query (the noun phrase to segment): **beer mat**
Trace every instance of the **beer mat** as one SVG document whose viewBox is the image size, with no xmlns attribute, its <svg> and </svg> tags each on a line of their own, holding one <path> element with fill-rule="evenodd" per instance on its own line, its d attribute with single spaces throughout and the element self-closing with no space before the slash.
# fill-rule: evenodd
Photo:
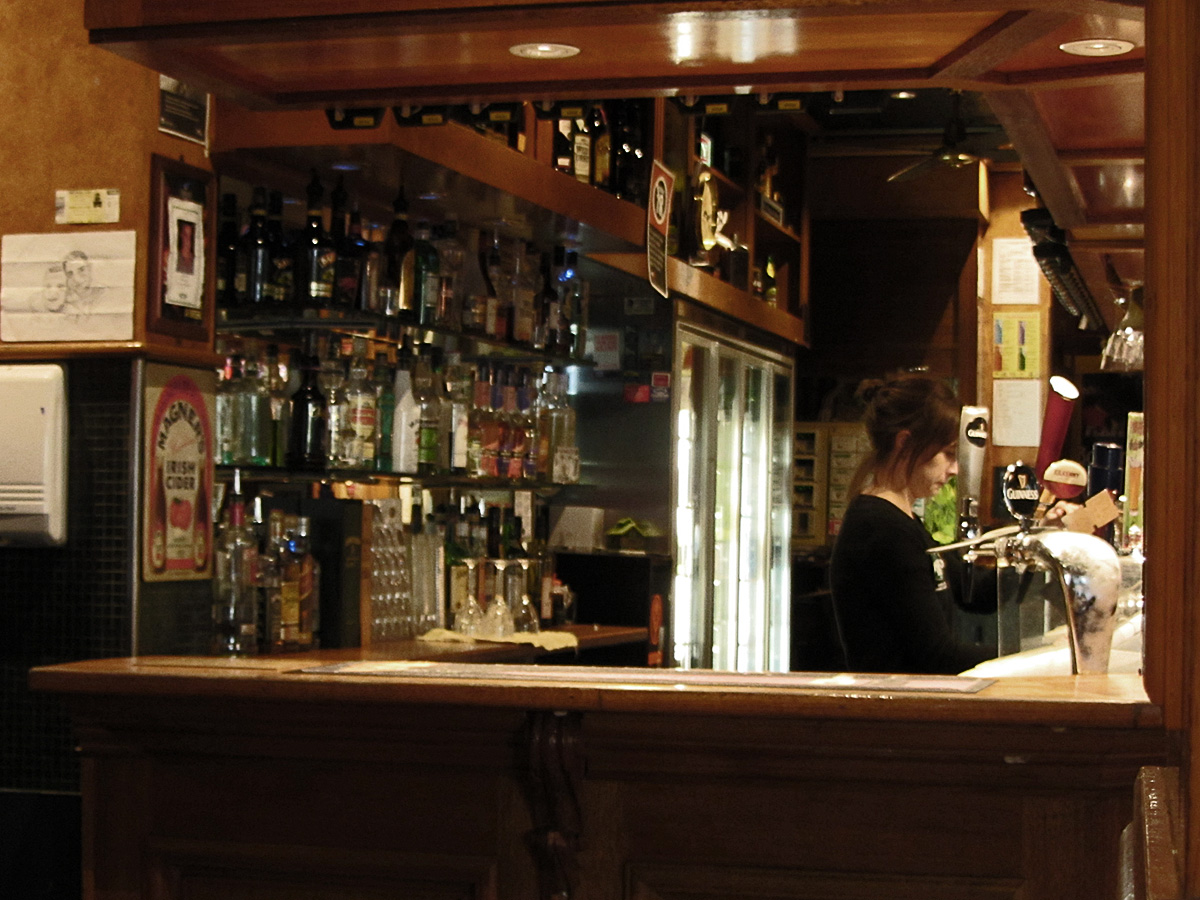
<svg viewBox="0 0 1200 900">
<path fill-rule="evenodd" d="M 528 644 L 547 650 L 555 650 L 579 647 L 579 639 L 574 633 L 559 631 L 549 631 L 533 633 L 522 632 L 496 637 L 468 636 L 444 628 L 436 628 L 418 637 L 418 641 L 431 642 L 471 643 L 486 642 Z"/>
<path fill-rule="evenodd" d="M 406 660 L 387 661 L 353 661 L 300 669 L 307 674 L 399 677 L 438 680 L 475 680 L 529 682 L 549 684 L 578 681 L 623 686 L 714 687 L 813 690 L 863 690 L 893 693 L 975 693 L 994 683 L 995 679 L 954 676 L 792 672 L 784 673 L 741 673 L 706 670 L 668 670 L 579 666 L 553 666 L 483 663 L 452 663 Z"/>
</svg>

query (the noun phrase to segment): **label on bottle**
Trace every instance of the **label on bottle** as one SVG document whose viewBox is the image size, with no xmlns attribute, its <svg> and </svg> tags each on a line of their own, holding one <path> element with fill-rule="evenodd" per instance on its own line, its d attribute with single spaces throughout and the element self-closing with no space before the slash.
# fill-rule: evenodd
<svg viewBox="0 0 1200 900">
<path fill-rule="evenodd" d="M 585 183 L 591 183 L 591 170 L 592 142 L 590 136 L 585 133 L 577 133 L 574 138 L 573 148 L 574 164 L 574 172 L 576 179 Z"/>
<path fill-rule="evenodd" d="M 375 436 L 377 421 L 377 407 L 366 397 L 355 397 L 348 404 L 348 424 L 352 435 L 348 455 L 357 464 L 368 463 L 375 459 Z"/>
<path fill-rule="evenodd" d="M 416 474 L 418 470 L 419 456 L 420 421 L 419 406 L 411 392 L 404 392 L 398 397 L 393 418 L 392 437 L 392 452 L 393 466 L 396 472 L 408 474 Z"/>
<path fill-rule="evenodd" d="M 438 422 L 420 422 L 418 437 L 418 465 L 421 470 L 427 472 L 435 472 L 438 466 L 439 433 Z"/>
<path fill-rule="evenodd" d="M 607 187 L 611 174 L 611 136 L 606 133 L 596 139 L 593 149 L 593 170 L 592 183 L 597 186 Z"/>
<path fill-rule="evenodd" d="M 534 310 L 535 306 L 535 295 L 533 291 L 526 289 L 519 289 L 514 296 L 514 306 L 512 335 L 515 342 L 528 343 L 532 342 L 535 322 Z"/>
<path fill-rule="evenodd" d="M 300 631 L 300 620 L 301 588 L 298 580 L 285 580 L 280 587 L 280 619 L 279 626 L 280 636 L 285 644 L 294 644 L 298 642 Z"/>
<path fill-rule="evenodd" d="M 456 405 L 453 407 L 450 434 L 451 447 L 450 458 L 450 466 L 453 471 L 459 472 L 467 470 L 468 458 L 469 414 L 466 405 Z"/>
</svg>

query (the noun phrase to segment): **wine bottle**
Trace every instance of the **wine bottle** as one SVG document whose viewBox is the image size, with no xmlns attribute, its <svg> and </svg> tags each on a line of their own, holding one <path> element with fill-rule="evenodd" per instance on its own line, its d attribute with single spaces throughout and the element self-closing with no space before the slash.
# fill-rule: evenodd
<svg viewBox="0 0 1200 900">
<path fill-rule="evenodd" d="M 314 169 L 307 191 L 307 216 L 305 229 L 298 244 L 296 263 L 296 285 L 298 305 L 304 308 L 323 308 L 329 306 L 332 300 L 336 261 L 336 250 L 324 227 L 323 220 L 323 188 L 318 175 Z"/>
<path fill-rule="evenodd" d="M 373 382 L 377 397 L 377 431 L 375 467 L 378 471 L 389 472 L 393 470 L 392 447 L 392 436 L 396 401 L 395 394 L 395 371 L 385 355 L 377 352 L 375 356 Z"/>
<path fill-rule="evenodd" d="M 239 305 L 235 289 L 236 259 L 239 240 L 239 227 L 236 194 L 226 193 L 222 196 L 220 208 L 220 224 L 218 230 L 215 280 L 216 284 L 216 302 L 221 309 L 231 309 Z"/>
<path fill-rule="evenodd" d="M 384 314 L 403 324 L 416 324 L 418 315 L 415 264 L 415 241 L 408 227 L 408 207 L 402 185 L 393 202 L 394 216 L 384 242 L 383 275 L 380 288 L 384 295 L 382 305 Z"/>
<path fill-rule="evenodd" d="M 431 240 L 432 232 L 429 222 L 423 220 L 418 223 L 415 233 L 414 260 L 415 289 L 418 295 L 416 302 L 418 320 L 421 325 L 431 325 L 436 322 L 441 290 L 439 255 Z"/>
<path fill-rule="evenodd" d="M 234 280 L 237 305 L 241 307 L 263 307 L 267 302 L 270 271 L 270 258 L 268 236 L 266 225 L 267 207 L 265 188 L 255 187 L 249 211 L 250 217 L 246 233 L 239 239 L 235 259 L 235 275 Z"/>
<path fill-rule="evenodd" d="M 214 550 L 213 602 L 214 652 L 221 655 L 241 656 L 256 654 L 258 647 L 257 630 L 259 595 L 257 580 L 258 566 L 258 540 L 245 522 L 245 501 L 242 494 L 240 470 L 235 469 L 226 512 L 226 520 Z"/>
<path fill-rule="evenodd" d="M 298 353 L 302 381 L 292 397 L 292 416 L 288 447 L 288 463 L 291 468 L 320 471 L 325 468 L 329 446 L 327 400 L 319 385 L 320 363 L 314 352 Z"/>
<path fill-rule="evenodd" d="M 356 338 L 354 350 L 349 367 L 349 376 L 345 387 L 346 429 L 347 437 L 344 443 L 342 464 L 352 468 L 375 469 L 378 411 L 378 399 L 375 387 L 368 379 L 365 339 Z"/>
<path fill-rule="evenodd" d="M 267 228 L 270 259 L 270 270 L 268 288 L 268 295 L 271 303 L 277 306 L 285 306 L 292 303 L 295 295 L 294 269 L 294 251 L 285 235 L 282 222 L 283 196 L 281 191 L 271 190 L 268 196 Z"/>
<path fill-rule="evenodd" d="M 612 135 L 609 127 L 604 104 L 598 101 L 591 106 L 588 129 L 591 141 L 590 180 L 592 186 L 611 192 L 613 188 L 612 179 Z"/>
<path fill-rule="evenodd" d="M 335 305 L 348 309 L 362 310 L 368 307 L 369 302 L 363 299 L 368 251 L 368 246 L 362 235 L 361 211 L 355 205 L 351 210 L 346 234 L 338 245 L 338 251 L 335 281 Z"/>
<path fill-rule="evenodd" d="M 394 471 L 403 474 L 416 475 L 418 471 L 418 457 L 420 430 L 420 407 L 413 390 L 412 371 L 412 356 L 406 335 L 398 353 L 394 390 L 395 402 L 392 429 L 392 463 Z"/>
</svg>

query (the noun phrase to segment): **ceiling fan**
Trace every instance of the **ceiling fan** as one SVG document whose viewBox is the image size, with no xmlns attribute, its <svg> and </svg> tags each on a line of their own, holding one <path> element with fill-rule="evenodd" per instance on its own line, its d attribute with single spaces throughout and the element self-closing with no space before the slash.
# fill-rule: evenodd
<svg viewBox="0 0 1200 900">
<path fill-rule="evenodd" d="M 1017 159 L 1016 152 L 1002 147 L 1007 141 L 1006 135 L 1001 131 L 969 133 L 962 109 L 962 94 L 955 90 L 951 96 L 951 112 L 943 130 L 941 144 L 931 152 L 891 174 L 886 180 L 891 183 L 908 181 L 944 167 L 961 168 L 984 159 L 1013 161 Z"/>
</svg>

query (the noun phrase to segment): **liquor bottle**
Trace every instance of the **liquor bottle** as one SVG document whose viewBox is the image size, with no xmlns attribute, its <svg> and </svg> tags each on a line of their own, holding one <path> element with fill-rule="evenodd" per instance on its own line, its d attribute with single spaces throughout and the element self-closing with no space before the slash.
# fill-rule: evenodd
<svg viewBox="0 0 1200 900">
<path fill-rule="evenodd" d="M 344 467 L 351 465 L 346 456 L 349 437 L 347 398 L 345 389 L 348 373 L 347 361 L 342 358 L 340 350 L 340 341 L 330 339 L 327 346 L 327 354 L 321 363 L 319 380 L 320 386 L 326 398 L 328 418 L 328 441 L 327 466 Z"/>
<path fill-rule="evenodd" d="M 253 192 L 249 213 L 249 223 L 246 233 L 239 239 L 235 259 L 234 288 L 238 307 L 262 307 L 267 303 L 270 272 L 270 257 L 268 235 L 266 225 L 267 201 L 265 188 L 256 187 Z"/>
<path fill-rule="evenodd" d="M 471 552 L 470 539 L 470 522 L 466 497 L 461 497 L 459 509 L 447 531 L 444 551 L 446 579 L 446 605 L 449 624 L 456 630 L 463 631 L 462 624 L 470 629 L 482 614 L 474 598 L 477 592 L 476 574 L 478 570 L 477 557 Z"/>
<path fill-rule="evenodd" d="M 573 159 L 573 173 L 578 181 L 587 184 L 591 184 L 592 160 L 592 143 L 586 122 L 582 117 L 572 119 L 570 136 L 572 145 Z"/>
<path fill-rule="evenodd" d="M 549 411 L 549 477 L 553 483 L 575 483 L 578 479 L 578 450 L 576 442 L 576 422 L 575 411 L 570 405 L 567 390 L 567 374 L 557 367 L 552 374 L 554 386 Z"/>
<path fill-rule="evenodd" d="M 521 517 L 513 516 L 505 523 L 504 540 L 505 575 L 504 590 L 505 601 L 511 610 L 515 631 L 521 633 L 535 633 L 539 631 L 539 615 L 532 596 L 532 581 L 536 564 L 526 549 L 523 532 L 523 523 Z"/>
<path fill-rule="evenodd" d="M 380 301 L 380 291 L 383 275 L 383 244 L 378 238 L 378 230 L 364 228 L 360 211 L 356 207 L 352 210 L 350 228 L 352 235 L 357 228 L 362 237 L 365 249 L 362 274 L 355 306 L 358 311 L 379 314 L 383 312 Z"/>
<path fill-rule="evenodd" d="M 534 568 L 530 580 L 532 590 L 536 591 L 535 603 L 539 616 L 539 626 L 544 628 L 552 626 L 554 613 L 552 599 L 552 590 L 554 578 L 553 557 L 549 549 L 549 516 L 550 510 L 548 506 L 538 506 L 535 515 L 533 533 L 529 549 L 529 556 L 534 562 Z"/>
<path fill-rule="evenodd" d="M 265 358 L 266 374 L 272 429 L 270 465 L 282 467 L 286 465 L 288 436 L 290 431 L 291 401 L 287 389 L 287 381 L 286 366 L 280 361 L 277 346 L 273 344 L 268 346 Z"/>
<path fill-rule="evenodd" d="M 491 386 L 490 381 L 491 372 L 488 362 L 482 360 L 476 367 L 473 385 L 472 404 L 468 414 L 467 458 L 467 474 L 473 477 L 483 477 L 485 474 L 483 466 L 483 448 L 484 422 L 490 411 Z"/>
<path fill-rule="evenodd" d="M 572 304 L 572 299 L 577 297 L 579 279 L 577 273 L 578 260 L 577 251 L 568 249 L 565 254 L 563 266 L 558 275 L 559 281 L 560 307 L 558 321 L 557 339 L 553 348 L 547 346 L 547 351 L 552 351 L 563 356 L 570 356 L 572 352 L 574 319 L 576 312 Z"/>
<path fill-rule="evenodd" d="M 364 308 L 364 302 L 360 295 L 363 290 L 368 249 L 367 244 L 362 235 L 361 213 L 356 205 L 350 212 L 348 226 L 345 234 L 337 245 L 338 253 L 335 280 L 335 305 L 347 309 L 360 310 Z"/>
<path fill-rule="evenodd" d="M 432 242 L 432 232 L 429 222 L 422 220 L 418 224 L 414 234 L 415 242 L 415 288 L 418 293 L 417 304 L 418 322 L 423 325 L 433 325 L 436 320 L 441 288 L 440 279 L 440 262 L 438 253 Z"/>
<path fill-rule="evenodd" d="M 216 285 L 216 301 L 219 308 L 226 309 L 234 308 L 239 304 L 235 290 L 236 257 L 239 240 L 239 227 L 236 194 L 226 193 L 222 195 L 220 210 L 220 221 L 217 238 L 216 265 L 215 279 Z"/>
<path fill-rule="evenodd" d="M 506 337 L 508 330 L 508 322 L 505 306 L 505 299 L 501 293 L 506 287 L 503 269 L 503 261 L 498 232 L 493 232 L 492 241 L 481 266 L 487 292 L 484 316 L 484 334 L 493 339 Z"/>
<path fill-rule="evenodd" d="M 243 361 L 242 376 L 239 380 L 235 394 L 237 430 L 234 446 L 234 464 L 253 466 L 270 465 L 273 449 L 273 423 L 271 415 L 271 400 L 267 382 L 265 366 L 261 364 L 256 352 L 251 351 Z"/>
<path fill-rule="evenodd" d="M 402 185 L 393 203 L 394 216 L 384 243 L 383 275 L 381 283 L 383 313 L 404 324 L 416 324 L 418 315 L 416 278 L 415 241 L 408 227 L 408 208 Z"/>
<path fill-rule="evenodd" d="M 414 396 L 418 404 L 418 474 L 426 476 L 440 474 L 441 400 L 437 387 L 436 362 L 431 347 L 416 356 L 412 379 Z"/>
<path fill-rule="evenodd" d="M 348 297 L 340 282 L 342 278 L 345 265 L 341 257 L 347 239 L 347 216 L 348 194 L 344 185 L 344 177 L 340 175 L 330 196 L 329 239 L 336 253 L 334 264 L 334 277 L 329 306 L 347 308 L 352 304 L 353 290 Z M 353 288 L 357 288 L 357 280 Z"/>
<path fill-rule="evenodd" d="M 560 347 L 573 358 L 582 359 L 586 353 L 587 333 L 589 318 L 590 294 L 590 283 L 577 275 L 569 284 L 563 300 L 562 307 L 566 311 L 564 328 L 560 330 L 560 338 L 564 330 L 569 336 L 565 346 L 560 339 Z"/>
<path fill-rule="evenodd" d="M 377 431 L 375 469 L 380 472 L 393 472 L 392 439 L 396 400 L 395 393 L 395 371 L 384 353 L 377 352 L 374 359 L 373 384 L 377 400 Z"/>
<path fill-rule="evenodd" d="M 394 391 L 395 401 L 392 430 L 392 460 L 393 470 L 401 474 L 414 475 L 418 474 L 420 427 L 420 407 L 413 389 L 412 372 L 413 359 L 406 335 L 398 353 Z"/>
<path fill-rule="evenodd" d="M 449 217 L 439 228 L 434 243 L 439 256 L 440 282 L 439 300 L 435 318 L 435 325 L 452 329 L 462 329 L 462 315 L 463 299 L 461 291 L 461 278 L 466 250 L 459 238 L 458 221 Z"/>
<path fill-rule="evenodd" d="M 308 516 L 297 516 L 295 529 L 289 542 L 288 568 L 295 574 L 299 592 L 298 604 L 299 620 L 297 650 L 315 649 L 319 644 L 320 610 L 320 565 L 311 551 L 310 534 L 311 522 Z"/>
<path fill-rule="evenodd" d="M 648 199 L 650 155 L 646 146 L 646 122 L 644 100 L 626 100 L 617 102 L 614 126 L 613 151 L 613 176 L 614 190 L 618 197 L 646 206 Z"/>
<path fill-rule="evenodd" d="M 347 437 L 344 443 L 342 465 L 352 468 L 374 469 L 376 461 L 377 421 L 378 399 L 375 386 L 368 378 L 365 339 L 355 338 L 355 346 L 349 366 L 349 376 L 345 385 L 346 420 L 345 425 Z"/>
<path fill-rule="evenodd" d="M 513 476 L 522 480 L 531 481 L 538 479 L 537 464 L 537 455 L 538 435 L 535 414 L 536 395 L 538 391 L 537 377 L 531 369 L 523 369 L 517 391 L 517 403 L 522 431 L 520 447 L 514 449 L 514 456 L 520 455 L 520 475 Z"/>
<path fill-rule="evenodd" d="M 524 461 L 528 431 L 518 405 L 519 384 L 523 374 L 511 369 L 507 371 L 502 391 L 502 405 L 500 414 L 502 423 L 499 471 L 502 477 L 512 480 L 522 480 L 524 473 Z"/>
<path fill-rule="evenodd" d="M 278 190 L 271 190 L 268 196 L 267 228 L 270 259 L 270 271 L 268 283 L 268 297 L 275 306 L 286 306 L 292 303 L 295 294 L 294 271 L 294 251 L 285 235 L 282 222 L 283 202 L 282 192 Z"/>
<path fill-rule="evenodd" d="M 613 191 L 612 176 L 612 135 L 608 123 L 605 105 L 601 102 L 592 104 L 588 129 L 591 140 L 591 161 L 590 182 L 593 186 L 609 192 Z"/>
<path fill-rule="evenodd" d="M 493 478 L 502 477 L 501 459 L 504 440 L 504 419 L 502 414 L 504 387 L 510 371 L 505 367 L 493 369 L 490 397 L 483 411 L 481 419 L 481 449 L 480 474 L 484 477 Z"/>
<path fill-rule="evenodd" d="M 319 471 L 325 469 L 329 445 L 327 400 L 319 385 L 320 362 L 312 351 L 298 354 L 302 381 L 291 399 L 292 410 L 291 425 L 288 444 L 288 465 L 293 468 L 311 471 Z"/>
<path fill-rule="evenodd" d="M 483 239 L 482 232 L 473 228 L 468 234 L 462 270 L 461 284 L 457 290 L 461 297 L 460 328 L 466 334 L 478 335 L 484 333 L 488 292 L 485 271 L 485 255 L 482 251 L 481 244 Z"/>
<path fill-rule="evenodd" d="M 532 244 L 517 245 L 515 256 L 516 267 L 512 280 L 512 312 L 510 320 L 509 341 L 521 346 L 532 346 L 536 329 L 537 309 L 535 302 L 537 294 L 537 271 L 534 266 L 534 249 Z"/>
<path fill-rule="evenodd" d="M 236 354 L 230 354 L 225 357 L 215 390 L 215 431 L 216 439 L 215 462 L 222 465 L 232 465 L 235 458 L 235 442 L 238 429 L 236 393 L 241 372 L 241 358 Z"/>
<path fill-rule="evenodd" d="M 285 529 L 285 513 L 280 509 L 272 509 L 268 515 L 267 531 L 259 558 L 259 579 L 262 593 L 264 626 L 260 647 L 264 652 L 282 652 L 285 648 L 283 621 L 284 609 L 284 591 L 283 570 L 287 548 Z"/>
<path fill-rule="evenodd" d="M 244 498 L 242 494 L 240 470 L 235 469 L 226 511 L 226 520 L 214 549 L 213 606 L 214 639 L 213 648 L 215 654 L 237 656 L 252 655 L 257 652 L 257 628 L 259 601 L 258 576 L 258 540 L 246 523 Z"/>
<path fill-rule="evenodd" d="M 777 306 L 778 300 L 778 292 L 776 280 L 776 269 L 773 256 L 768 255 L 765 262 L 762 281 L 763 299 L 768 305 L 773 307 Z"/>
<path fill-rule="evenodd" d="M 550 342 L 551 333 L 556 334 L 556 327 L 559 305 L 557 286 L 552 265 L 552 257 L 549 251 L 541 253 L 539 291 L 535 302 L 538 312 L 533 339 L 533 347 L 537 350 L 545 350 Z"/>
<path fill-rule="evenodd" d="M 306 225 L 297 246 L 296 269 L 296 285 L 298 305 L 303 308 L 325 308 L 332 302 L 336 262 L 336 249 L 325 230 L 323 222 L 323 187 L 315 169 L 307 189 L 307 214 Z"/>
<path fill-rule="evenodd" d="M 552 145 L 553 149 L 554 169 L 559 172 L 566 174 L 573 174 L 573 148 L 570 134 L 571 124 L 569 120 L 559 119 L 553 133 Z"/>
<path fill-rule="evenodd" d="M 442 435 L 445 452 L 446 469 L 450 474 L 464 475 L 468 472 L 469 454 L 469 427 L 473 381 L 470 367 L 463 365 L 456 354 L 449 359 L 443 371 L 446 394 L 443 404 L 443 422 Z"/>
</svg>

